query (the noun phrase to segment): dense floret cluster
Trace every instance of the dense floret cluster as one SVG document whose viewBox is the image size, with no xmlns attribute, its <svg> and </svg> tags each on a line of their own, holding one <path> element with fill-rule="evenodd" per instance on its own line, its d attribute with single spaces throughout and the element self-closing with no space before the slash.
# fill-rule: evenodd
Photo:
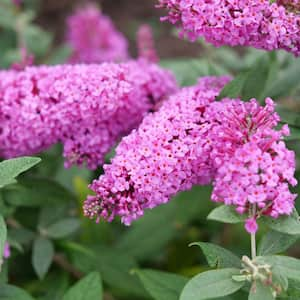
<svg viewBox="0 0 300 300">
<path fill-rule="evenodd" d="M 111 164 L 103 166 L 106 173 L 92 183 L 91 188 L 97 196 L 89 196 L 84 205 L 84 211 L 87 216 L 112 220 L 116 215 L 121 216 L 123 223 L 129 224 L 135 219 L 141 216 L 146 208 L 152 208 L 167 201 L 178 192 L 190 189 L 192 185 L 213 183 L 214 188 L 211 200 L 235 206 L 238 213 L 250 215 L 246 228 L 250 232 L 250 221 L 254 227 L 256 219 L 263 214 L 276 218 L 281 215 L 291 214 L 294 206 L 295 195 L 289 191 L 289 184 L 294 185 L 298 182 L 294 179 L 295 163 L 294 152 L 287 150 L 282 138 L 289 133 L 286 125 L 279 132 L 274 129 L 280 119 L 274 111 L 274 105 L 272 99 L 267 99 L 265 108 L 254 99 L 247 103 L 236 99 L 224 99 L 218 103 L 214 101 L 223 85 L 229 80 L 225 77 L 201 79 L 197 86 L 183 89 L 163 104 L 159 111 L 146 117 L 139 128 L 123 139 L 116 151 L 116 155 Z M 256 208 L 253 216 L 253 206 Z"/>
<path fill-rule="evenodd" d="M 185 88 L 165 101 L 159 111 L 145 117 L 140 127 L 122 140 L 116 150 L 116 155 L 111 165 L 104 165 L 105 174 L 93 182 L 91 189 L 96 192 L 96 196 L 89 196 L 84 205 L 84 211 L 87 216 L 111 220 L 117 215 L 121 216 L 123 223 L 128 224 L 133 220 L 141 216 L 145 208 L 152 208 L 167 201 L 174 195 L 180 191 L 190 189 L 193 184 L 207 184 L 213 179 L 213 172 L 209 157 L 212 145 L 208 137 L 211 126 L 202 116 L 209 103 L 213 102 L 223 85 L 228 81 L 228 77 L 218 78 L 211 77 L 200 80 L 197 86 Z"/>
<path fill-rule="evenodd" d="M 118 62 L 127 60 L 129 58 L 128 49 L 128 44 L 127 40 L 123 35 L 123 34 L 116 29 L 112 21 L 109 17 L 102 14 L 98 7 L 92 4 L 88 4 L 87 6 L 79 8 L 74 14 L 68 17 L 67 22 L 67 29 L 66 38 L 73 51 L 70 61 L 72 63 L 90 63 L 113 62 Z"/>
<path fill-rule="evenodd" d="M 216 46 L 226 45 L 235 46 L 240 45 L 253 47 L 267 50 L 284 49 L 295 54 L 296 56 L 300 56 L 300 26 L 299 1 L 295 0 L 281 0 L 273 3 L 269 0 L 213 0 L 209 1 L 203 0 L 159 0 L 159 7 L 167 8 L 169 12 L 167 17 L 162 20 L 169 20 L 171 23 L 176 24 L 182 29 L 182 33 L 192 40 L 203 37 L 209 42 Z"/>
<path fill-rule="evenodd" d="M 88 165 L 92 169 L 103 163 L 104 156 L 122 135 L 127 133 L 141 122 L 144 115 L 166 96 L 176 90 L 176 84 L 172 74 L 155 65 L 142 60 L 120 64 L 106 63 L 99 65 L 66 65 L 50 67 L 45 66 L 37 67 L 29 67 L 22 71 L 0 71 L 0 156 L 7 158 L 25 155 L 31 155 L 46 149 L 55 143 L 60 142 L 64 144 L 64 154 L 67 166 L 73 163 L 81 164 L 86 161 Z"/>
<path fill-rule="evenodd" d="M 255 224 L 256 218 L 263 214 L 276 218 L 281 215 L 290 215 L 293 211 L 296 195 L 289 192 L 289 184 L 295 186 L 298 181 L 294 178 L 295 166 L 295 156 L 293 151 L 288 150 L 282 139 L 285 135 L 289 135 L 289 128 L 285 125 L 278 131 L 274 129 L 278 124 L 280 118 L 274 111 L 274 102 L 267 97 L 265 107 L 260 106 L 254 99 L 249 102 L 244 102 L 236 100 L 225 100 L 212 104 L 207 111 L 207 116 L 218 120 L 211 132 L 211 136 L 214 146 L 211 157 L 215 166 L 216 173 L 213 182 L 212 200 L 229 205 L 234 205 L 239 213 L 245 213 L 251 216 L 246 224 Z M 251 232 L 250 226 L 246 229 Z M 254 230 L 258 226 L 253 226 Z"/>
</svg>

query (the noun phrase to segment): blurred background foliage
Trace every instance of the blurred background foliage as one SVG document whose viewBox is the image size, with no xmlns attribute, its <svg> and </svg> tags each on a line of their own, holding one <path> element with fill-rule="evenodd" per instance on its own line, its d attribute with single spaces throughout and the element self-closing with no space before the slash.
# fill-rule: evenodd
<svg viewBox="0 0 300 300">
<path fill-rule="evenodd" d="M 187 246 L 195 240 L 215 243 L 233 251 L 237 255 L 248 254 L 249 238 L 242 225 L 226 225 L 206 220 L 207 214 L 216 206 L 210 200 L 210 187 L 195 187 L 191 190 L 180 194 L 167 204 L 146 212 L 145 216 L 128 228 L 118 222 L 97 224 L 83 217 L 81 205 L 89 192 L 88 184 L 101 173 L 101 168 L 95 172 L 77 168 L 64 169 L 60 146 L 56 145 L 48 151 L 39 155 L 42 159 L 41 163 L 19 178 L 18 183 L 0 190 L 0 210 L 8 224 L 8 240 L 12 248 L 12 255 L 4 264 L 0 277 L 0 300 L 32 299 L 47 300 L 72 299 L 71 287 L 86 274 L 90 274 L 82 284 L 83 295 L 81 299 L 99 299 L 86 293 L 90 290 L 101 292 L 100 277 L 103 283 L 103 299 L 111 300 L 116 299 L 124 300 L 147 299 L 175 300 L 171 293 L 164 298 L 159 298 L 147 291 L 147 286 L 152 283 L 151 273 L 140 274 L 138 269 L 152 269 L 176 273 L 188 278 L 208 268 L 205 258 L 197 248 Z M 283 121 L 292 125 L 292 136 L 287 143 L 299 154 L 300 102 L 300 60 L 282 52 L 268 54 L 264 52 L 251 49 L 232 49 L 224 47 L 216 49 L 202 41 L 194 44 L 178 39 L 172 27 L 158 21 L 163 12 L 155 9 L 155 1 L 125 0 L 107 0 L 100 3 L 104 13 L 112 17 L 117 27 L 129 38 L 131 53 L 135 55 L 135 34 L 139 25 L 145 22 L 153 26 L 158 52 L 161 58 L 161 65 L 175 72 L 178 82 L 183 86 L 194 84 L 199 76 L 230 74 L 247 74 L 255 79 L 244 90 L 246 97 L 254 91 L 258 92 L 257 97 L 261 99 L 270 95 L 278 102 Z M 64 42 L 65 19 L 81 1 L 63 0 L 25 0 L 21 7 L 12 6 L 10 0 L 0 0 L 0 66 L 5 69 L 20 59 L 19 44 L 24 42 L 29 51 L 34 54 L 37 64 L 56 64 L 65 62 L 70 54 L 70 49 Z M 288 250 L 289 255 L 300 258 L 299 242 Z M 248 299 L 245 293 L 221 299 Z M 178 282 L 185 282 L 185 278 L 178 277 Z M 259 234 L 266 232 L 264 227 Z"/>
</svg>

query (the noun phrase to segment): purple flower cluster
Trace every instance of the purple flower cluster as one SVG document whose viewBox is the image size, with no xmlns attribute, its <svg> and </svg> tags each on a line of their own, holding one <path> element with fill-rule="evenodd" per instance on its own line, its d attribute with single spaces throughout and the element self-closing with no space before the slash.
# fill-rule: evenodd
<svg viewBox="0 0 300 300">
<path fill-rule="evenodd" d="M 13 71 L 0 71 L 0 156 L 7 158 L 35 154 L 58 142 L 63 142 L 66 167 L 73 163 L 81 164 L 86 162 L 92 170 L 103 163 L 104 156 L 123 134 L 127 134 L 130 130 L 139 124 L 146 113 L 165 97 L 177 89 L 174 77 L 168 72 L 155 65 L 142 60 L 120 64 L 108 63 L 100 65 L 73 65 L 30 67 L 21 72 Z"/>
<path fill-rule="evenodd" d="M 152 29 L 149 25 L 145 24 L 141 25 L 137 33 L 137 42 L 139 57 L 147 60 L 151 62 L 158 62 L 159 60 L 155 47 L 154 42 Z"/>
<path fill-rule="evenodd" d="M 66 38 L 73 51 L 70 61 L 72 63 L 85 63 L 116 62 L 124 61 L 129 58 L 128 49 L 128 44 L 126 39 L 115 27 L 111 19 L 107 16 L 103 15 L 99 8 L 92 4 L 88 4 L 86 7 L 80 8 L 72 15 L 67 18 L 67 29 Z"/>
<path fill-rule="evenodd" d="M 116 151 L 116 155 L 111 164 L 103 166 L 106 173 L 92 183 L 91 188 L 97 195 L 87 197 L 84 207 L 84 214 L 92 218 L 112 220 L 116 215 L 121 216 L 123 223 L 129 224 L 135 219 L 141 216 L 146 208 L 152 208 L 167 201 L 178 192 L 190 189 L 192 185 L 213 183 L 212 200 L 235 206 L 238 213 L 249 215 L 246 225 L 248 231 L 255 229 L 257 218 L 264 214 L 276 218 L 281 215 L 291 214 L 294 206 L 295 195 L 289 191 L 289 184 L 294 185 L 298 182 L 294 179 L 295 163 L 294 153 L 288 150 L 282 140 L 283 136 L 289 134 L 287 125 L 277 132 L 274 128 L 278 124 L 279 118 L 275 111 L 272 99 L 266 99 L 266 106 L 262 108 L 254 98 L 247 103 L 237 99 L 224 99 L 218 103 L 214 101 L 223 85 L 229 80 L 225 77 L 207 77 L 199 81 L 197 86 L 184 89 L 164 102 L 159 111 L 146 117 L 139 128 L 123 139 Z"/>
<path fill-rule="evenodd" d="M 237 212 L 251 214 L 246 223 L 246 229 L 251 232 L 251 227 L 255 232 L 255 220 L 263 214 L 276 218 L 281 215 L 290 215 L 294 208 L 294 201 L 297 196 L 289 191 L 289 184 L 295 186 L 298 181 L 294 178 L 295 166 L 295 156 L 293 151 L 288 150 L 282 139 L 285 135 L 289 135 L 289 130 L 286 124 L 278 131 L 274 129 L 278 124 L 280 118 L 274 111 L 274 102 L 267 97 L 265 107 L 260 106 L 254 98 L 248 103 L 236 100 L 225 100 L 213 103 L 207 110 L 207 116 L 217 117 L 218 121 L 211 131 L 211 136 L 214 146 L 211 156 L 216 172 L 213 184 L 212 200 L 236 207 Z M 253 213 L 253 206 L 256 211 Z"/>
<path fill-rule="evenodd" d="M 145 208 L 152 208 L 167 201 L 174 195 L 180 191 L 190 189 L 193 184 L 207 184 L 212 180 L 213 170 L 209 158 L 212 145 L 208 137 L 211 127 L 211 123 L 206 121 L 203 115 L 209 103 L 213 102 L 220 90 L 228 81 L 227 77 L 216 78 L 212 77 L 200 80 L 197 86 L 183 89 L 163 103 L 159 111 L 145 117 L 139 128 L 123 139 L 116 149 L 116 155 L 111 165 L 104 165 L 105 174 L 93 182 L 91 188 L 97 196 L 89 196 L 84 205 L 84 212 L 86 216 L 111 220 L 117 215 L 121 216 L 123 223 L 128 224 L 133 220 L 141 216 Z"/>
<path fill-rule="evenodd" d="M 180 26 L 184 35 L 193 40 L 202 36 L 209 42 L 216 46 L 226 45 L 235 46 L 240 45 L 253 47 L 267 50 L 284 49 L 299 57 L 300 53 L 300 16 L 299 12 L 300 8 L 298 0 L 279 0 L 273 3 L 269 0 L 184 0 L 159 0 L 159 7 L 163 7 L 169 10 L 168 16 L 161 19 L 168 20 L 172 23 Z"/>
</svg>

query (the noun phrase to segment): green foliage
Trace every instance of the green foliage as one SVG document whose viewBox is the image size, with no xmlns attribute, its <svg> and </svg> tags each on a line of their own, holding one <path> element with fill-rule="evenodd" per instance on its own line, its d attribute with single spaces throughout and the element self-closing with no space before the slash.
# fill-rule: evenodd
<svg viewBox="0 0 300 300">
<path fill-rule="evenodd" d="M 263 237 L 259 245 L 258 252 L 258 254 L 262 256 L 267 255 L 277 254 L 283 252 L 293 245 L 300 237 L 300 235 L 290 235 L 283 233 L 271 230 L 265 235 Z"/>
<path fill-rule="evenodd" d="M 241 261 L 236 255 L 229 251 L 217 245 L 216 245 L 209 243 L 199 242 L 195 242 L 197 243 L 192 243 L 191 246 L 195 245 L 200 247 L 202 250 L 205 256 L 210 267 L 226 268 L 231 267 L 240 268 L 241 266 Z"/>
<path fill-rule="evenodd" d="M 300 275 L 300 260 L 295 258 L 285 256 L 281 256 L 276 255 L 272 256 L 265 256 L 257 259 L 260 260 L 271 265 L 274 273 L 278 273 L 287 278 L 290 279 L 294 280 L 299 281 Z"/>
<path fill-rule="evenodd" d="M 208 271 L 200 274 L 194 277 L 188 282 L 184 288 L 180 297 L 180 300 L 192 300 L 190 299 L 199 300 L 212 299 L 229 295 L 234 293 L 242 288 L 245 282 L 238 282 L 233 280 L 232 276 L 239 274 L 239 269 L 229 268 L 224 268 L 226 269 Z"/>
<path fill-rule="evenodd" d="M 176 300 L 178 299 L 183 288 L 188 281 L 188 279 L 182 276 L 164 272 L 147 269 L 142 270 L 136 270 L 134 273 L 138 275 L 145 288 L 152 297 L 156 300 L 162 300 L 160 299 L 169 300 Z"/>
<path fill-rule="evenodd" d="M 277 65 L 276 57 L 274 53 L 266 54 L 258 58 L 254 64 L 248 70 L 241 73 L 237 76 L 227 85 L 224 88 L 221 92 L 218 98 L 219 100 L 226 97 L 236 98 L 240 98 L 245 101 L 254 98 L 261 100 L 263 98 L 265 91 L 269 85 L 272 78 L 273 78 Z"/>
<path fill-rule="evenodd" d="M 43 237 L 39 237 L 34 240 L 32 254 L 32 264 L 35 271 L 39 278 L 42 279 L 44 278 L 51 264 L 54 254 L 54 248 L 53 243 L 48 239 Z"/>
<path fill-rule="evenodd" d="M 223 205 L 216 208 L 212 211 L 210 213 L 207 218 L 208 220 L 212 220 L 221 222 L 225 223 L 234 224 L 242 222 L 245 220 L 245 216 L 243 215 L 238 214 L 232 206 L 224 205 Z"/>
<path fill-rule="evenodd" d="M 4 251 L 5 241 L 6 243 L 7 237 L 7 230 L 5 222 L 3 217 L 0 214 L 0 253 L 3 253 Z M 2 260 L 0 257 L 0 270 L 1 272 L 1 268 Z"/>
<path fill-rule="evenodd" d="M 102 300 L 102 285 L 100 276 L 98 272 L 93 272 L 86 276 L 77 283 L 67 291 L 67 293 L 63 296 L 62 300 L 83 300 L 87 299 L 92 300 Z"/>
<path fill-rule="evenodd" d="M 300 235 L 300 222 L 299 215 L 296 210 L 295 210 L 291 216 L 286 216 L 280 217 L 277 219 L 270 218 L 264 217 L 261 221 L 266 224 L 272 229 L 279 232 L 285 233 L 291 235 Z"/>
<path fill-rule="evenodd" d="M 58 239 L 66 237 L 78 230 L 80 223 L 78 219 L 74 218 L 67 218 L 59 221 L 53 224 L 52 224 L 47 228 L 43 230 L 45 234 L 51 238 L 56 239 Z"/>
<path fill-rule="evenodd" d="M 263 285 L 261 282 L 258 281 L 254 283 L 253 284 L 249 294 L 249 300 L 271 300 L 275 299 L 273 296 L 270 286 Z"/>
<path fill-rule="evenodd" d="M 110 299 L 119 300 L 199 300 L 204 299 L 227 300 L 261 300 L 274 299 L 270 286 L 258 280 L 253 285 L 246 281 L 240 257 L 248 253 L 249 237 L 243 227 L 245 217 L 237 214 L 233 207 L 223 205 L 216 208 L 210 200 L 211 187 L 195 187 L 174 197 L 169 203 L 145 212 L 144 216 L 127 228 L 117 222 L 96 224 L 82 216 L 82 202 L 91 191 L 86 186 L 103 171 L 101 167 L 94 172 L 76 167 L 64 170 L 61 147 L 56 145 L 48 151 L 41 153 L 42 163 L 29 172 L 23 173 L 39 163 L 41 159 L 28 157 L 7 160 L 0 163 L 0 251 L 2 254 L 4 245 L 7 240 L 11 247 L 12 256 L 3 262 L 0 277 L 0 300 L 94 300 Z M 248 99 L 255 97 L 261 101 L 269 96 L 278 101 L 277 110 L 283 123 L 288 123 L 292 134 L 284 140 L 295 149 L 299 161 L 300 119 L 299 106 L 300 60 L 281 52 L 268 53 L 252 49 L 234 50 L 224 47 L 217 49 L 202 42 L 201 58 L 180 58 L 172 57 L 161 60 L 161 65 L 172 70 L 181 86 L 195 84 L 200 76 L 233 74 L 233 80 L 223 88 L 218 100 L 226 97 Z M 51 29 L 51 24 L 42 28 L 39 24 L 48 24 L 44 14 L 53 19 L 55 7 L 65 6 L 56 1 L 24 0 L 21 10 L 13 5 L 11 0 L 0 0 L 0 67 L 7 67 L 21 59 L 20 47 L 22 42 L 35 57 L 37 64 L 59 64 L 67 61 L 71 53 L 70 46 L 60 42 L 63 28 L 58 28 L 59 36 Z M 274 254 L 282 254 L 294 244 L 292 254 L 298 254 L 299 247 L 296 243 L 300 236 L 300 223 L 298 213 L 294 212 L 293 216 L 274 219 L 260 217 L 260 228 L 270 230 L 264 235 L 258 234 L 260 241 L 255 262 L 270 265 L 273 284 L 283 290 L 276 299 L 296 300 L 300 299 L 300 267 L 298 259 Z M 209 271 L 203 256 L 197 247 L 188 248 L 188 244 L 198 240 L 205 241 L 190 244 L 200 247 L 210 268 L 218 268 Z M 212 221 L 235 224 L 227 227 Z M 159 29 L 158 22 L 154 19 L 153 24 Z M 108 157 L 112 158 L 116 152 L 112 151 Z M 224 248 L 232 249 L 234 253 Z"/>
<path fill-rule="evenodd" d="M 0 284 L 0 299 L 3 300 L 33 300 L 33 299 L 26 291 L 14 286 L 6 284 Z"/>
<path fill-rule="evenodd" d="M 15 179 L 17 176 L 31 168 L 41 161 L 41 159 L 40 158 L 28 157 L 20 157 L 22 158 L 18 158 L 2 161 L 0 164 L 0 188 L 10 184 L 15 183 Z"/>
<path fill-rule="evenodd" d="M 277 79 L 272 82 L 272 83 L 265 93 L 267 96 L 272 97 L 275 99 L 281 97 L 288 95 L 290 91 L 293 91 L 299 87 L 300 81 L 300 60 L 298 59 L 291 59 L 291 61 L 286 69 L 282 71 Z"/>
<path fill-rule="evenodd" d="M 203 76 L 212 75 L 223 75 L 228 74 L 226 70 L 212 62 L 210 62 L 205 59 L 201 59 L 174 59 L 162 60 L 161 63 L 162 66 L 171 70 L 175 74 L 177 81 L 180 86 L 188 86 L 192 85 L 196 83 L 198 78 Z"/>
</svg>

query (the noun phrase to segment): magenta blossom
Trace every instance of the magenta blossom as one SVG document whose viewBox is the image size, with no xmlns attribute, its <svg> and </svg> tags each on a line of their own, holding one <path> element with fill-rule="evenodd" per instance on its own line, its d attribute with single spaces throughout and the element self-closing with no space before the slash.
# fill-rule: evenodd
<svg viewBox="0 0 300 300">
<path fill-rule="evenodd" d="M 151 62 L 158 62 L 159 59 L 155 48 L 152 29 L 149 25 L 144 24 L 140 26 L 138 31 L 137 34 L 137 43 L 139 55 L 140 58 L 143 58 Z"/>
<path fill-rule="evenodd" d="M 282 139 L 285 135 L 289 135 L 289 130 L 286 124 L 280 131 L 274 130 L 280 119 L 274 109 L 274 102 L 267 97 L 265 107 L 261 107 L 254 98 L 249 102 L 225 99 L 221 102 L 214 103 L 208 108 L 207 113 L 211 118 L 216 118 L 219 122 L 212 128 L 211 137 L 215 149 L 211 152 L 211 158 L 215 166 L 216 172 L 213 184 L 212 200 L 229 205 L 234 205 L 240 214 L 249 214 L 253 218 L 257 218 L 264 214 L 276 218 L 282 215 L 290 215 L 294 208 L 294 203 L 296 196 L 289 191 L 289 184 L 294 186 L 298 183 L 294 176 L 295 168 L 295 155 L 293 151 L 288 150 Z M 246 230 L 250 227 L 246 224 Z M 253 206 L 255 211 L 253 216 Z"/>
<path fill-rule="evenodd" d="M 200 80 L 197 86 L 183 89 L 163 103 L 159 111 L 145 117 L 140 127 L 122 140 L 116 150 L 116 155 L 110 165 L 104 165 L 105 174 L 103 175 L 90 186 L 97 196 L 89 196 L 84 205 L 84 212 L 86 216 L 97 219 L 102 218 L 111 221 L 116 215 L 121 216 L 122 222 L 128 225 L 135 219 L 143 215 L 143 211 L 147 208 L 151 208 L 169 201 L 172 196 L 181 191 L 190 189 L 195 184 L 208 184 L 214 176 L 214 171 L 209 158 L 212 149 L 212 145 L 208 137 L 211 129 L 211 123 L 204 118 L 204 113 L 209 103 L 213 102 L 221 89 L 228 81 L 227 77 L 216 78 L 210 77 Z"/>
<path fill-rule="evenodd" d="M 88 4 L 87 6 L 80 8 L 72 15 L 67 18 L 67 29 L 66 38 L 73 51 L 70 61 L 72 63 L 92 63 L 111 62 L 109 61 L 117 62 L 127 60 L 129 56 L 128 51 L 128 43 L 126 39 L 115 27 L 111 19 L 107 16 L 103 15 L 99 8 L 92 4 Z"/>
<path fill-rule="evenodd" d="M 249 232 L 250 234 L 254 234 L 256 233 L 258 229 L 258 225 L 255 218 L 254 217 L 250 217 L 252 218 L 247 219 L 245 223 L 245 227 L 248 233 Z"/>
<path fill-rule="evenodd" d="M 292 53 L 298 57 L 300 54 L 300 17 L 298 0 L 284 0 L 273 3 L 269 0 L 213 0 L 209 1 L 205 0 L 159 0 L 159 7 L 165 7 L 168 11 L 168 16 L 163 19 L 179 26 L 184 34 L 192 40 L 203 37 L 209 42 L 216 46 L 228 45 L 233 46 L 249 46 L 261 49 L 270 50 L 283 49 Z"/>
<path fill-rule="evenodd" d="M 64 153 L 67 167 L 73 163 L 81 164 L 86 162 L 92 170 L 103 163 L 104 156 L 112 147 L 122 135 L 126 134 L 141 122 L 145 114 L 168 95 L 176 90 L 176 85 L 173 75 L 154 64 L 140 60 L 121 64 L 106 63 L 101 65 L 73 65 L 30 67 L 21 72 L 11 71 L 0 71 L 0 156 L 6 158 L 35 154 L 58 142 L 64 144 Z"/>
<path fill-rule="evenodd" d="M 292 213 L 296 196 L 289 191 L 289 185 L 295 186 L 297 182 L 294 176 L 295 168 L 295 156 L 293 151 L 288 150 L 282 138 L 290 133 L 286 125 L 280 130 L 275 130 L 280 118 L 274 111 L 274 103 L 270 98 L 266 99 L 266 106 L 262 107 L 254 98 L 249 102 L 244 102 L 238 99 L 224 99 L 219 102 L 213 101 L 228 78 L 204 78 L 194 87 L 186 88 L 174 95 L 162 105 L 159 111 L 146 117 L 138 129 L 122 140 L 116 151 L 116 155 L 111 164 L 103 166 L 106 173 L 92 183 L 91 188 L 97 196 L 89 196 L 84 205 L 84 214 L 92 218 L 112 220 L 116 215 L 121 216 L 122 222 L 128 224 L 142 215 L 144 210 L 166 202 L 178 192 L 190 189 L 194 185 L 213 184 L 212 200 L 234 206 L 238 213 L 247 215 L 246 229 L 251 233 L 255 231 L 255 220 L 264 214 L 274 218 Z"/>
<path fill-rule="evenodd" d="M 6 242 L 4 246 L 3 258 L 8 259 L 10 257 L 11 253 L 11 252 L 10 248 L 9 243 Z"/>
</svg>

